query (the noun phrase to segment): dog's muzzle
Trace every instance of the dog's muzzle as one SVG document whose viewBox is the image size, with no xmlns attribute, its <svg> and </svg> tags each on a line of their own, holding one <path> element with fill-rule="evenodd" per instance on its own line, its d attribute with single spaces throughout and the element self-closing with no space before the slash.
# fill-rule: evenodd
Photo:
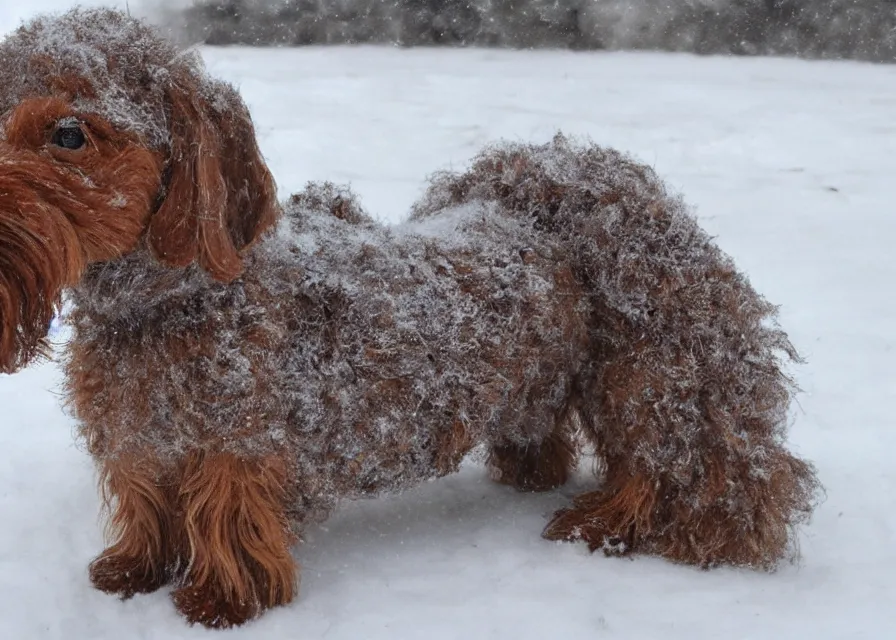
<svg viewBox="0 0 896 640">
<path fill-rule="evenodd" d="M 76 281 L 83 269 L 82 253 L 76 230 L 64 215 L 62 208 L 71 194 L 53 181 L 44 161 L 34 154 L 0 149 L 0 372 L 12 374 L 46 351 L 46 338 L 63 288 Z"/>
</svg>

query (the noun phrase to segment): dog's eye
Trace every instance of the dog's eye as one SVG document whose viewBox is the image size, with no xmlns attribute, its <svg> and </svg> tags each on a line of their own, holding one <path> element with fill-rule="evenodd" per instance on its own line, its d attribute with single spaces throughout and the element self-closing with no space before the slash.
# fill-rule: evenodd
<svg viewBox="0 0 896 640">
<path fill-rule="evenodd" d="M 52 139 L 52 143 L 57 146 L 70 150 L 77 150 L 83 147 L 86 142 L 86 138 L 80 126 L 73 124 L 67 124 L 58 127 L 53 134 Z"/>
</svg>

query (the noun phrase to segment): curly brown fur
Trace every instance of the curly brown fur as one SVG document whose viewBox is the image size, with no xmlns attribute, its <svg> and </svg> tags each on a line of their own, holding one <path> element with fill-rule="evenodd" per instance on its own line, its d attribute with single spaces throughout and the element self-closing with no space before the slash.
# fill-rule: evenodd
<svg viewBox="0 0 896 640">
<path fill-rule="evenodd" d="M 703 565 L 724 563 L 771 568 L 786 554 L 792 527 L 810 515 L 817 486 L 813 469 L 784 450 L 787 412 L 794 386 L 782 368 L 782 358 L 799 359 L 794 348 L 774 322 L 776 309 L 759 295 L 698 226 L 679 199 L 669 197 L 654 172 L 612 150 L 577 146 L 559 137 L 544 147 L 513 145 L 486 151 L 465 175 L 439 175 L 414 216 L 420 220 L 466 202 L 496 202 L 506 213 L 527 219 L 569 247 L 576 278 L 588 292 L 593 309 L 589 371 L 580 377 L 580 409 L 588 432 L 607 468 L 607 483 L 600 492 L 583 495 L 572 509 L 560 512 L 545 532 L 549 539 L 585 539 L 590 547 L 654 553 L 679 561 Z"/>
<path fill-rule="evenodd" d="M 73 306 L 66 364 L 68 402 L 102 477 L 111 512 L 112 544 L 90 567 L 97 587 L 126 596 L 175 581 L 174 603 L 189 621 L 218 627 L 239 624 L 293 598 L 297 571 L 288 547 L 306 523 L 323 517 L 342 500 L 397 491 L 454 471 L 474 446 L 485 445 L 498 480 L 525 490 L 545 490 L 564 483 L 578 456 L 574 432 L 582 430 L 600 455 L 607 483 L 557 515 L 545 535 L 580 539 L 611 552 L 645 552 L 706 566 L 721 563 L 769 568 L 784 556 L 817 486 L 812 468 L 783 449 L 786 413 L 793 389 L 780 359 L 797 355 L 774 321 L 774 308 L 758 295 L 649 169 L 616 152 L 557 139 L 543 146 L 503 145 L 486 150 L 467 173 L 439 175 L 407 223 L 386 228 L 370 218 L 344 188 L 313 184 L 281 206 L 257 146 L 250 116 L 234 89 L 206 77 L 197 58 L 181 54 L 146 27 L 117 12 L 78 10 L 27 25 L 0 45 L 0 112 L 6 113 L 0 145 L 0 367 L 13 371 L 37 355 L 56 301 L 64 294 Z M 64 149 L 59 135 L 75 127 L 85 136 L 82 148 Z"/>
<path fill-rule="evenodd" d="M 292 541 L 285 513 L 287 478 L 283 460 L 278 458 L 244 461 L 229 453 L 207 455 L 193 453 L 188 458 L 178 498 L 183 512 L 183 529 L 190 555 L 183 584 L 173 595 L 176 606 L 190 622 L 199 622 L 211 627 L 227 627 L 240 624 L 265 609 L 292 601 L 296 580 L 296 568 L 289 550 Z"/>
<path fill-rule="evenodd" d="M 105 592 L 129 598 L 135 594 L 151 592 L 163 586 L 173 579 L 179 569 L 181 541 L 176 492 L 177 488 L 176 479 L 171 477 L 148 457 L 142 456 L 129 459 L 108 460 L 101 470 L 101 490 L 109 515 L 107 535 L 114 542 L 91 563 L 89 570 L 90 578 L 95 587 Z"/>
<path fill-rule="evenodd" d="M 548 491 L 559 487 L 566 483 L 575 467 L 578 459 L 578 445 L 571 419 L 558 422 L 556 430 L 539 443 L 517 444 L 494 444 L 489 452 L 487 462 L 491 478 L 499 483 L 511 486 L 521 491 L 534 492 Z"/>
</svg>

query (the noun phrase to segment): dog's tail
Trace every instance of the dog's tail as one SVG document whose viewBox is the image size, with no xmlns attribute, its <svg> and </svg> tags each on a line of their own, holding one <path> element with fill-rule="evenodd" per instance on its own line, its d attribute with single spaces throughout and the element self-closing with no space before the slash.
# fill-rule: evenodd
<svg viewBox="0 0 896 640">
<path fill-rule="evenodd" d="M 783 449 L 789 409 L 795 386 L 784 369 L 788 361 L 799 361 L 798 354 L 776 322 L 776 307 L 764 299 L 697 223 L 681 198 L 670 194 L 652 169 L 618 152 L 558 136 L 546 145 L 500 144 L 484 150 L 465 174 L 439 173 L 411 217 L 419 219 L 467 202 L 487 202 L 559 240 L 594 307 L 592 368 L 583 379 L 580 405 L 584 424 L 607 464 L 606 492 L 581 502 L 578 512 L 559 517 L 548 533 L 560 537 L 596 535 L 591 546 L 605 546 L 610 539 L 685 561 L 708 565 L 718 562 L 771 566 L 784 555 L 791 527 L 811 513 L 818 484 L 812 467 Z M 639 495 L 637 505 L 627 498 Z"/>
</svg>

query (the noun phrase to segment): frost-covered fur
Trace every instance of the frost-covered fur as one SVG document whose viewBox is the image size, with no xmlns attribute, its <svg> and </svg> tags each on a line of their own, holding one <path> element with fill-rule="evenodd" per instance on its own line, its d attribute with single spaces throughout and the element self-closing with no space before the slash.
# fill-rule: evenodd
<svg viewBox="0 0 896 640">
<path fill-rule="evenodd" d="M 116 458 L 138 450 L 172 462 L 197 449 L 230 451 L 239 456 L 288 455 L 296 503 L 288 505 L 299 523 L 311 514 L 322 515 L 340 499 L 398 490 L 455 470 L 465 454 L 477 443 L 538 444 L 566 417 L 577 374 L 586 367 L 590 308 L 557 243 L 490 203 L 475 203 L 446 210 L 441 216 L 383 228 L 360 211 L 350 193 L 322 184 L 293 197 L 279 226 L 245 255 L 245 274 L 232 283 L 216 283 L 198 268 L 173 272 L 159 268 L 148 254 L 133 254 L 115 264 L 94 265 L 72 292 L 76 358 L 82 369 L 86 358 L 98 392 L 91 404 L 103 410 L 86 428 L 95 456 Z M 183 349 L 158 348 L 164 341 L 189 342 L 197 331 L 203 336 L 187 359 Z M 170 281 L 170 289 L 151 285 L 159 279 Z"/>
<path fill-rule="evenodd" d="M 181 51 L 146 28 L 140 29 L 123 19 L 101 19 L 92 11 L 74 10 L 66 20 L 38 19 L 22 28 L 0 46 L 0 55 L 5 63 L 0 68 L 3 103 L 1 113 L 24 98 L 51 93 L 70 94 L 75 109 L 100 113 L 117 127 L 138 133 L 152 146 L 168 144 L 169 127 L 162 97 L 166 83 L 174 81 L 172 71 L 185 73 L 200 80 L 208 95 L 221 94 L 218 84 L 201 73 L 202 61 L 197 52 Z"/>
<path fill-rule="evenodd" d="M 406 223 L 386 228 L 365 214 L 349 190 L 316 183 L 281 206 L 257 148 L 249 116 L 232 87 L 206 79 L 195 59 L 188 64 L 144 26 L 112 11 L 77 11 L 29 25 L 0 46 L 0 69 L 23 75 L 0 91 L 8 117 L 1 154 L 4 165 L 23 167 L 4 177 L 0 216 L 0 368 L 18 368 L 45 334 L 48 305 L 67 290 L 73 305 L 66 369 L 69 403 L 98 466 L 111 515 L 112 544 L 90 567 L 95 586 L 125 596 L 175 582 L 174 602 L 188 620 L 218 627 L 240 623 L 293 598 L 296 579 L 289 545 L 307 522 L 323 517 L 341 500 L 396 491 L 451 472 L 476 445 L 485 445 L 495 478 L 524 490 L 546 490 L 562 484 L 576 463 L 578 430 L 594 445 L 606 471 L 603 485 L 554 517 L 546 536 L 580 540 L 611 553 L 645 552 L 703 566 L 727 563 L 769 569 L 789 553 L 793 526 L 808 516 L 817 485 L 812 468 L 783 449 L 787 411 L 793 386 L 780 367 L 795 351 L 774 321 L 775 309 L 755 292 L 650 169 L 615 151 L 558 137 L 545 145 L 496 145 L 485 150 L 464 174 L 439 174 Z M 74 122 L 85 128 L 89 144 L 77 152 L 57 149 L 53 131 Z M 52 51 L 52 75 L 41 60 Z M 21 176 L 43 171 L 35 184 Z"/>
</svg>

